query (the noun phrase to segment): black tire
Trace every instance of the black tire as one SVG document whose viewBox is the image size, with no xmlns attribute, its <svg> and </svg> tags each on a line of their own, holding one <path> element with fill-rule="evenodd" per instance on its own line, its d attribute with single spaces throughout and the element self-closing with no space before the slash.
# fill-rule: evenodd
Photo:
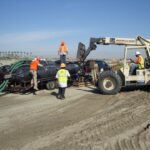
<svg viewBox="0 0 150 150">
<path fill-rule="evenodd" d="M 107 94 L 112 95 L 117 94 L 120 90 L 122 86 L 122 81 L 119 75 L 112 71 L 105 71 L 101 73 L 98 80 L 98 86 L 100 90 L 103 94 Z"/>
<path fill-rule="evenodd" d="M 52 90 L 55 89 L 56 85 L 55 81 L 50 81 L 46 83 L 46 87 L 48 90 Z"/>
</svg>

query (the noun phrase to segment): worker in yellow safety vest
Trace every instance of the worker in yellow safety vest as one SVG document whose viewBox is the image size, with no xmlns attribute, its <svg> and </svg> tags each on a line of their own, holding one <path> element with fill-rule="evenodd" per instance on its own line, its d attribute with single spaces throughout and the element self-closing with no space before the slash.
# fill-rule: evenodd
<svg viewBox="0 0 150 150">
<path fill-rule="evenodd" d="M 59 90 L 58 91 L 58 97 L 57 98 L 61 99 L 65 99 L 65 90 L 67 86 L 68 77 L 70 77 L 70 75 L 69 71 L 65 69 L 66 67 L 67 66 L 63 63 L 61 63 L 60 67 L 60 71 L 59 69 L 56 75 L 56 77 L 58 81 Z"/>
<path fill-rule="evenodd" d="M 137 68 L 138 69 L 144 69 L 144 59 L 139 51 L 136 51 L 135 55 L 137 59 L 134 61 L 131 59 L 131 63 L 132 61 L 133 63 L 131 66 L 130 71 L 130 75 L 134 75 Z"/>
</svg>

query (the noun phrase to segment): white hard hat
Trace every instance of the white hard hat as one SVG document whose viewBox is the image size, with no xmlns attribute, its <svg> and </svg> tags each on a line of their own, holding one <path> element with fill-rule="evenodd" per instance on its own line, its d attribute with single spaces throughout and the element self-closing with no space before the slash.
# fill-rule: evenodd
<svg viewBox="0 0 150 150">
<path fill-rule="evenodd" d="M 31 60 L 34 61 L 36 60 L 36 56 L 34 59 Z"/>
<path fill-rule="evenodd" d="M 142 54 L 138 51 L 136 51 L 135 55 L 139 55 Z"/>
</svg>

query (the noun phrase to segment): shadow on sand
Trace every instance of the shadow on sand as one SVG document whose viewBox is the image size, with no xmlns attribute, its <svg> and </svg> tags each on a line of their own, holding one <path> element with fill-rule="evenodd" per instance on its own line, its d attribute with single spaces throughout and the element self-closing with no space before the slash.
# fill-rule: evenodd
<svg viewBox="0 0 150 150">
<path fill-rule="evenodd" d="M 55 96 L 57 98 L 58 97 L 58 93 L 54 92 L 52 92 L 51 95 Z"/>
<path fill-rule="evenodd" d="M 150 92 L 150 86 L 131 86 L 129 87 L 122 87 L 121 91 L 119 92 L 128 92 L 140 90 L 141 91 Z M 102 94 L 102 92 L 96 87 L 88 87 L 88 89 L 84 89 L 80 88 L 76 89 L 79 90 L 89 92 L 91 92 L 95 94 Z"/>
</svg>

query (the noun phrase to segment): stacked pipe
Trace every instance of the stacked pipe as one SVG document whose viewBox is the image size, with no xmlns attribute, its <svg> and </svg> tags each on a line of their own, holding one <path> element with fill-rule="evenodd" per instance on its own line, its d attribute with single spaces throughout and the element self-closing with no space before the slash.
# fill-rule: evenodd
<svg viewBox="0 0 150 150">
<path fill-rule="evenodd" d="M 25 61 L 26 60 L 20 60 L 22 61 L 18 61 L 11 66 L 9 74 L 11 74 L 9 75 L 13 74 L 14 71 L 18 68 L 24 65 Z M 2 92 L 8 87 L 9 83 L 9 79 L 4 79 L 0 85 L 0 92 Z"/>
</svg>

